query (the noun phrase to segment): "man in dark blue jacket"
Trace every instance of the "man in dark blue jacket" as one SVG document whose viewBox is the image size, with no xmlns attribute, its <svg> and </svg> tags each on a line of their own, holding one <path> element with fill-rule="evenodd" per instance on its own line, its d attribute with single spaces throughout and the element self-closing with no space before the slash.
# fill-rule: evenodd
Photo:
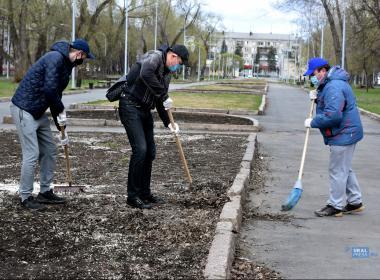
<svg viewBox="0 0 380 280">
<path fill-rule="evenodd" d="M 84 40 L 78 39 L 71 43 L 63 41 L 57 42 L 51 47 L 50 51 L 40 58 L 30 68 L 20 83 L 12 99 L 11 108 L 12 116 L 17 128 L 22 150 L 22 164 L 19 190 L 22 206 L 29 209 L 37 210 L 41 210 L 45 208 L 41 203 L 47 203 L 54 204 L 65 203 L 64 199 L 55 195 L 50 187 L 51 182 L 53 181 L 56 157 L 56 146 L 53 140 L 49 119 L 45 113 L 49 107 L 58 130 L 62 126 L 66 126 L 66 115 L 62 101 L 62 93 L 68 84 L 72 68 L 83 63 L 83 60 L 87 58 L 94 58 L 90 51 L 88 43 Z M 40 191 L 36 199 L 32 197 L 35 167 L 37 161 L 39 161 L 40 167 Z M 68 145 L 67 133 L 61 141 L 61 145 Z"/>
<path fill-rule="evenodd" d="M 355 174 L 352 169 L 352 159 L 356 144 L 359 141 L 363 138 L 363 129 L 354 94 L 351 87 L 348 82 L 349 78 L 349 74 L 338 66 L 330 67 L 327 60 L 321 58 L 311 58 L 308 63 L 308 69 L 303 76 L 311 76 L 310 80 L 314 84 L 316 91 L 310 91 L 310 98 L 317 103 L 316 116 L 305 120 L 305 127 L 319 128 L 324 139 L 325 144 L 330 146 L 329 180 L 330 182 L 330 195 L 326 206 L 319 210 L 315 211 L 316 216 L 334 216 L 338 217 L 345 213 L 359 212 L 364 209 L 361 192 L 358 181 Z"/>
</svg>

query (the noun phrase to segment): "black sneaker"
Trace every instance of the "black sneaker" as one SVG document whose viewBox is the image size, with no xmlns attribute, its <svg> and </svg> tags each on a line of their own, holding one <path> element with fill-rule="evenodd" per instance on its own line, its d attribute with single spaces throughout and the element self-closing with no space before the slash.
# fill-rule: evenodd
<svg viewBox="0 0 380 280">
<path fill-rule="evenodd" d="M 146 203 L 139 198 L 137 197 L 138 198 L 130 199 L 128 197 L 127 202 L 127 204 L 135 208 L 144 209 L 151 209 L 151 205 L 148 203 Z"/>
<path fill-rule="evenodd" d="M 33 196 L 29 196 L 28 198 L 22 201 L 21 200 L 21 205 L 25 208 L 29 209 L 30 210 L 37 211 L 41 211 L 46 210 L 46 206 L 43 205 L 36 200 L 35 200 Z"/>
<path fill-rule="evenodd" d="M 161 204 L 165 203 L 163 202 L 165 201 L 161 198 L 157 196 L 155 196 L 151 194 L 151 195 L 142 199 L 144 203 Z"/>
<path fill-rule="evenodd" d="M 347 203 L 347 205 L 342 209 L 343 213 L 348 214 L 355 213 L 363 211 L 365 207 L 364 207 L 362 203 L 356 204 L 351 204 Z"/>
<path fill-rule="evenodd" d="M 342 210 L 337 209 L 331 206 L 332 205 L 328 205 L 318 210 L 317 209 L 314 213 L 319 217 L 328 216 L 342 217 L 343 215 L 343 214 Z"/>
<path fill-rule="evenodd" d="M 63 204 L 67 201 L 65 199 L 54 194 L 52 189 L 49 190 L 49 191 L 42 193 L 40 192 L 37 197 L 36 200 L 41 203 L 48 204 Z"/>
</svg>

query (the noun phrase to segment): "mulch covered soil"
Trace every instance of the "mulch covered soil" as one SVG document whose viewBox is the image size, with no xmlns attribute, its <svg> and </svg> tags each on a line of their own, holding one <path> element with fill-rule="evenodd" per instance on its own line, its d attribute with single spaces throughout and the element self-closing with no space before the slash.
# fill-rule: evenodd
<svg viewBox="0 0 380 280">
<path fill-rule="evenodd" d="M 195 135 L 180 135 L 194 182 L 188 189 L 175 143 L 171 135 L 158 135 L 156 139 L 157 147 L 157 156 L 153 166 L 152 183 L 152 190 L 166 201 L 164 205 L 159 205 L 150 210 L 140 210 L 131 208 L 126 205 L 126 188 L 128 172 L 128 164 L 131 151 L 126 134 L 96 133 L 70 133 L 71 139 L 70 151 L 73 168 L 73 183 L 90 185 L 84 194 L 66 196 L 69 202 L 63 206 L 50 206 L 45 212 L 34 213 L 21 208 L 17 197 L 0 191 L 0 278 L 25 278 L 94 279 L 102 278 L 129 279 L 203 279 L 203 271 L 217 221 L 222 207 L 228 199 L 226 193 L 239 169 L 246 145 L 246 136 Z M 17 184 L 19 177 L 21 156 L 18 140 L 16 133 L 1 131 L 0 142 L 2 154 L 0 161 L 0 185 Z M 65 183 L 65 169 L 62 150 L 60 150 L 57 164 L 56 183 Z"/>
</svg>

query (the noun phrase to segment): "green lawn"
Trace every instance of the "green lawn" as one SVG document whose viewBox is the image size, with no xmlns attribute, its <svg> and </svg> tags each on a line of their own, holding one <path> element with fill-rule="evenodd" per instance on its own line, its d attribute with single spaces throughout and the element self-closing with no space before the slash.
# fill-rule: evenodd
<svg viewBox="0 0 380 280">
<path fill-rule="evenodd" d="M 12 82 L 11 80 L 1 79 L 0 82 L 0 97 L 11 97 L 14 93 L 18 85 L 18 84 Z"/>
<path fill-rule="evenodd" d="M 234 110 L 240 110 L 253 111 L 257 110 L 261 102 L 261 96 L 255 95 L 239 94 L 229 93 L 225 93 L 205 94 L 193 93 L 171 92 L 170 95 L 172 98 L 176 107 L 197 108 L 223 109 Z"/>
<path fill-rule="evenodd" d="M 380 114 L 380 88 L 377 88 L 373 89 L 369 89 L 368 94 L 365 89 L 354 89 L 354 90 L 359 108 L 360 107 L 371 112 L 375 113 Z"/>
<path fill-rule="evenodd" d="M 243 84 L 245 87 L 238 87 L 240 86 L 237 84 L 230 85 L 217 84 L 214 84 L 210 85 L 197 86 L 186 88 L 187 91 L 187 89 L 206 90 L 224 91 L 228 90 L 235 91 L 248 91 L 251 89 L 247 88 L 245 88 L 250 85 Z M 263 84 L 263 88 L 264 90 L 264 86 Z"/>
<path fill-rule="evenodd" d="M 236 110 L 253 111 L 257 110 L 261 102 L 261 96 L 254 95 L 226 93 L 205 94 L 197 93 L 170 92 L 170 96 L 174 102 L 174 106 L 178 108 L 190 108 L 213 109 Z M 111 103 L 102 99 L 97 101 L 87 103 L 89 104 L 96 105 L 102 105 L 117 106 L 118 102 Z"/>
</svg>

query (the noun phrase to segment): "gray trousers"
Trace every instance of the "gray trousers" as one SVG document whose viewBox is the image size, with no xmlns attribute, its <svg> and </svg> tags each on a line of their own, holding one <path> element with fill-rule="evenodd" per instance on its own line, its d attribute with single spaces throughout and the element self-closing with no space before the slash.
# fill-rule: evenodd
<svg viewBox="0 0 380 280">
<path fill-rule="evenodd" d="M 52 183 L 54 175 L 57 151 L 56 144 L 54 143 L 49 120 L 45 113 L 40 119 L 35 120 L 32 115 L 11 103 L 10 107 L 12 116 L 17 129 L 22 150 L 22 163 L 19 193 L 22 201 L 32 195 L 33 189 L 34 177 L 37 160 L 40 165 L 40 192 L 42 193 L 50 190 L 50 184 Z"/>
<path fill-rule="evenodd" d="M 362 202 L 361 192 L 359 184 L 355 174 L 352 169 L 352 160 L 356 143 L 351 145 L 343 146 L 330 146 L 329 180 L 330 184 L 330 195 L 327 204 L 332 206 L 337 209 L 341 209 L 345 206 L 346 201 L 351 204 L 357 204 Z"/>
</svg>

